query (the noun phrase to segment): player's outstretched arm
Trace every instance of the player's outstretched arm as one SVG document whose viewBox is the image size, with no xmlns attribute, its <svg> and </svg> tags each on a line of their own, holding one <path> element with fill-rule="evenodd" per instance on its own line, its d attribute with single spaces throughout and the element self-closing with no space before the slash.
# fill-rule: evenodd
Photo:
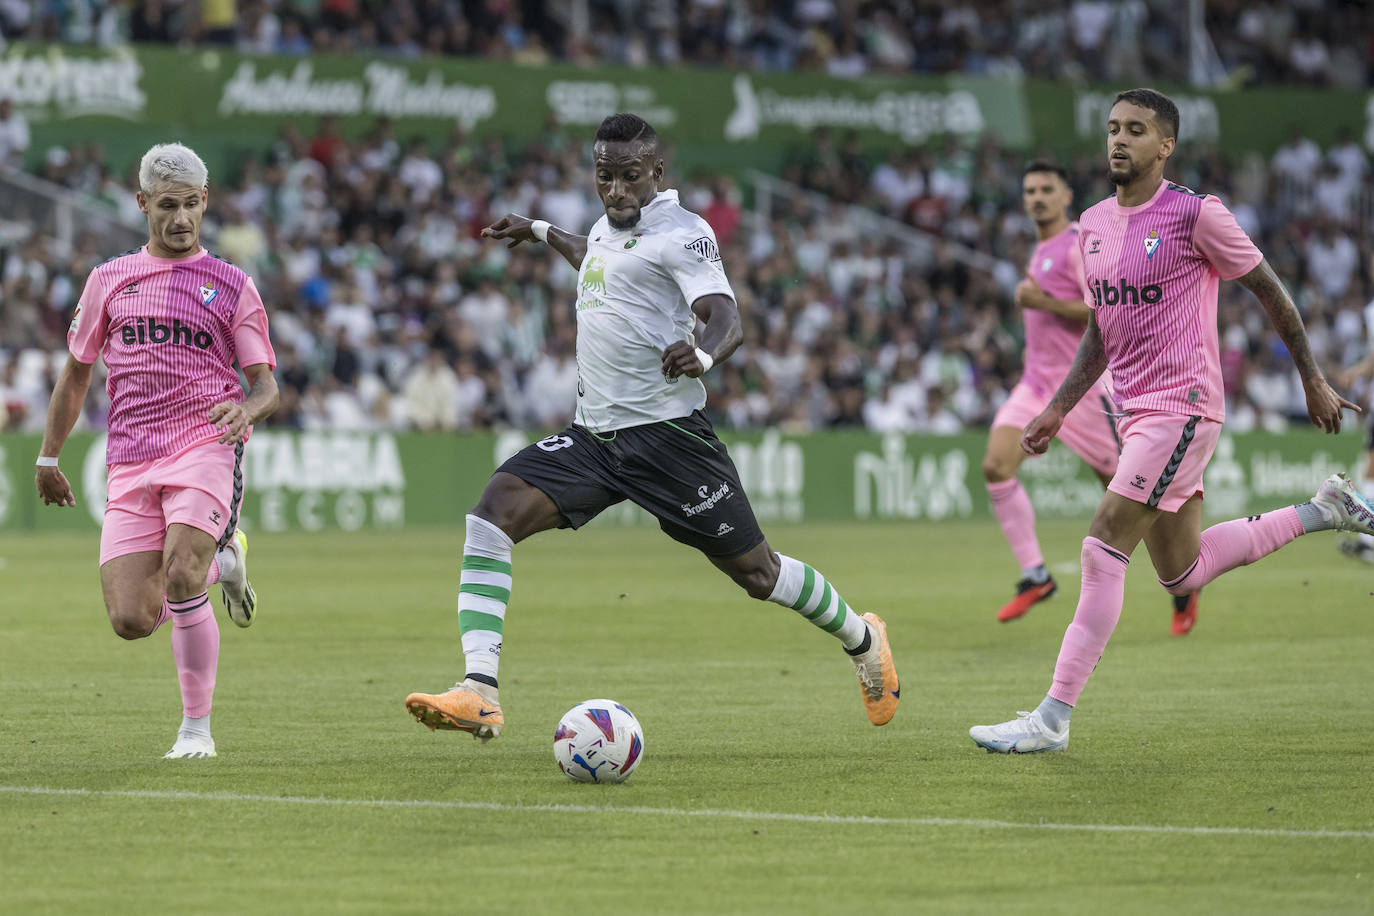
<svg viewBox="0 0 1374 916">
<path fill-rule="evenodd" d="M 1302 380 L 1311 422 L 1329 433 L 1339 433 L 1341 426 L 1343 407 L 1358 411 L 1358 407 L 1333 390 L 1318 367 L 1312 354 L 1301 317 L 1286 288 L 1265 259 L 1248 273 L 1239 278 L 1240 282 L 1258 298 L 1288 350 Z"/>
<path fill-rule="evenodd" d="M 683 341 L 673 342 L 663 352 L 662 372 L 670 379 L 683 375 L 692 378 L 700 377 L 713 365 L 724 361 L 736 350 L 742 341 L 742 325 L 737 304 L 732 298 L 723 294 L 711 294 L 695 299 L 691 309 L 704 324 L 699 343 L 694 347 Z M 710 358 L 709 364 L 703 363 L 701 357 L 702 352 Z"/>
<path fill-rule="evenodd" d="M 575 268 L 580 269 L 587 251 L 587 237 L 571 233 L 540 220 L 534 220 L 515 214 L 508 214 L 482 230 L 481 236 L 485 238 L 508 239 L 508 248 L 513 248 L 524 242 L 544 241 L 560 254 Z"/>
<path fill-rule="evenodd" d="M 82 363 L 70 355 L 56 383 L 50 401 L 39 458 L 56 460 L 79 416 L 90 384 L 92 364 Z M 68 480 L 54 464 L 50 466 L 39 466 L 36 470 L 36 488 L 45 505 L 74 506 L 75 502 Z"/>
<path fill-rule="evenodd" d="M 244 367 L 243 371 L 249 382 L 250 390 L 243 402 L 220 402 L 209 409 L 208 419 L 215 427 L 223 431 L 218 441 L 222 444 L 237 442 L 247 433 L 249 427 L 271 415 L 279 404 L 279 390 L 270 366 L 263 363 Z"/>
</svg>

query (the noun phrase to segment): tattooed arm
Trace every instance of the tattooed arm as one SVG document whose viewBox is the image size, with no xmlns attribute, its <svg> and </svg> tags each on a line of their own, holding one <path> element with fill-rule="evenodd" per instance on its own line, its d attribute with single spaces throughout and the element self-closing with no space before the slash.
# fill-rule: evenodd
<svg viewBox="0 0 1374 916">
<path fill-rule="evenodd" d="M 1318 367 L 1312 354 L 1301 317 L 1287 290 L 1266 259 L 1253 269 L 1238 280 L 1258 298 L 1272 324 L 1287 348 L 1302 380 L 1311 422 L 1329 433 L 1339 433 L 1341 426 L 1343 408 L 1360 409 L 1332 389 Z"/>
<path fill-rule="evenodd" d="M 1107 366 L 1107 358 L 1094 312 L 1090 310 L 1087 327 L 1081 339 L 1075 360 L 1066 377 L 1046 409 L 1026 426 L 1023 432 L 1022 447 L 1028 453 L 1034 455 L 1043 454 L 1058 431 L 1066 415 L 1101 376 Z"/>
</svg>

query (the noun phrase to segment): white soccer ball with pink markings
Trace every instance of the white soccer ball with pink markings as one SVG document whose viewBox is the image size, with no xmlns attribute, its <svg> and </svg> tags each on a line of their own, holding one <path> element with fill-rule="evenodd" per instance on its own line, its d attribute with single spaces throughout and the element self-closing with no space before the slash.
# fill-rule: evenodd
<svg viewBox="0 0 1374 916">
<path fill-rule="evenodd" d="M 593 783 L 619 783 L 628 778 L 637 768 L 643 756 L 644 744 L 643 730 L 638 720 L 625 706 L 609 699 L 593 699 L 577 704 L 562 717 L 554 733 L 554 755 L 560 769 L 573 781 Z"/>
</svg>

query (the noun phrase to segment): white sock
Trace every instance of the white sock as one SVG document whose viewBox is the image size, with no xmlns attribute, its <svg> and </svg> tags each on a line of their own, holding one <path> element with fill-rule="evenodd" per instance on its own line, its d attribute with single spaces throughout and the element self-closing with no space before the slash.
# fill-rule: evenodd
<svg viewBox="0 0 1374 916">
<path fill-rule="evenodd" d="M 850 610 L 844 600 L 820 574 L 807 564 L 779 553 L 780 571 L 774 589 L 768 600 L 791 608 L 818 627 L 835 635 L 848 650 L 860 646 L 868 632 L 868 627 L 859 614 Z"/>
<path fill-rule="evenodd" d="M 512 583 L 511 568 L 511 551 L 514 543 L 499 527 L 475 515 L 467 515 L 458 605 L 459 623 L 467 676 L 478 675 L 496 681 L 503 638 L 502 631 Z"/>
<path fill-rule="evenodd" d="M 231 550 L 225 548 L 217 551 L 214 556 L 215 561 L 219 569 L 221 582 L 222 581 L 232 575 L 236 569 L 238 564 L 237 555 Z"/>
<path fill-rule="evenodd" d="M 204 737 L 211 738 L 210 723 L 210 715 L 208 714 L 202 717 L 196 718 L 184 716 L 183 721 L 178 731 L 179 735 Z"/>
</svg>

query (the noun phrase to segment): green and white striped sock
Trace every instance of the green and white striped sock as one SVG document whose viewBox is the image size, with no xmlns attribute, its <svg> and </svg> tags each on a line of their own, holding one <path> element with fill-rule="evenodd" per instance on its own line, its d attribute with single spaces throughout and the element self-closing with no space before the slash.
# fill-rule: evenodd
<svg viewBox="0 0 1374 916">
<path fill-rule="evenodd" d="M 470 513 L 467 517 L 458 603 L 458 616 L 467 676 L 496 686 L 504 620 L 512 583 L 510 558 L 513 542 L 500 528 Z"/>
<path fill-rule="evenodd" d="M 840 639 L 846 649 L 853 649 L 862 644 L 868 632 L 867 624 L 858 613 L 849 608 L 844 600 L 825 578 L 810 565 L 778 553 L 781 568 L 777 582 L 768 600 L 791 608 L 818 627 Z"/>
</svg>

